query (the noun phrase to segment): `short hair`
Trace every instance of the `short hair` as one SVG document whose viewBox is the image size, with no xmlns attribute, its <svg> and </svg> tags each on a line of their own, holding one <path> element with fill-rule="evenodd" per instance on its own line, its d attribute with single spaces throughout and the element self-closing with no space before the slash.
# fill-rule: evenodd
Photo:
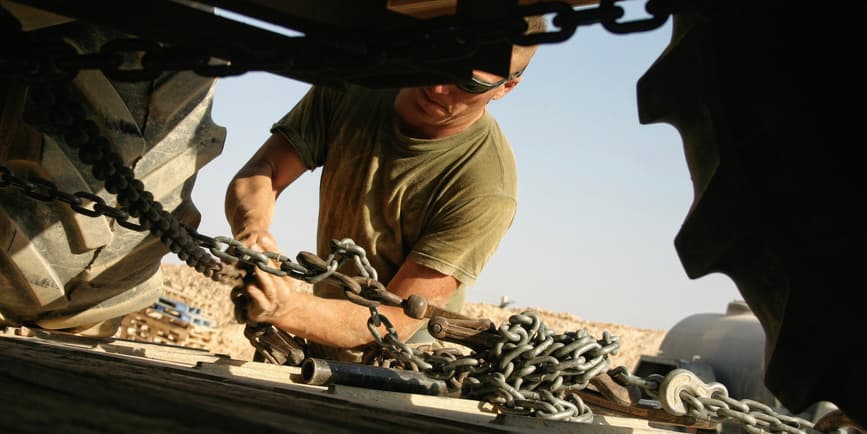
<svg viewBox="0 0 867 434">
<path fill-rule="evenodd" d="M 524 46 L 518 45 L 514 45 L 512 55 L 512 71 L 519 70 L 526 67 L 535 53 L 539 45 Z M 534 16 L 523 17 L 528 26 L 526 32 L 523 34 L 530 34 L 543 33 L 547 31 L 547 24 L 543 15 L 538 15 Z"/>
</svg>

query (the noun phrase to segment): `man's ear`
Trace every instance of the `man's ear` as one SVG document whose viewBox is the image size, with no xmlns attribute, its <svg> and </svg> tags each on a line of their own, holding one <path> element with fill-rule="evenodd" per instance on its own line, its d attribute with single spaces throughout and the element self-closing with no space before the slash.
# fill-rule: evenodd
<svg viewBox="0 0 867 434">
<path fill-rule="evenodd" d="M 496 94 L 494 95 L 493 99 L 500 99 L 508 93 L 518 85 L 522 78 L 523 77 L 517 77 L 506 82 L 496 90 Z"/>
</svg>

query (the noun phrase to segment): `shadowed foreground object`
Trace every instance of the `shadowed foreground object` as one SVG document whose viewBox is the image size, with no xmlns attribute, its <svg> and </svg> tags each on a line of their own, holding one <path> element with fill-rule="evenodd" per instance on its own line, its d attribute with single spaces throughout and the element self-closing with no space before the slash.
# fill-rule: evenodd
<svg viewBox="0 0 867 434">
<path fill-rule="evenodd" d="M 675 241 L 682 263 L 691 279 L 719 271 L 731 277 L 766 331 L 765 383 L 784 405 L 797 413 L 817 401 L 832 401 L 863 426 L 866 421 L 867 384 L 861 358 L 854 355 L 856 348 L 867 341 L 863 321 L 865 277 L 863 270 L 865 254 L 863 195 L 865 183 L 863 136 L 863 3 L 850 9 L 795 8 L 782 1 L 743 6 L 717 1 L 702 14 L 677 16 L 671 45 L 637 84 L 641 123 L 668 122 L 681 133 L 694 188 L 694 203 Z"/>
</svg>

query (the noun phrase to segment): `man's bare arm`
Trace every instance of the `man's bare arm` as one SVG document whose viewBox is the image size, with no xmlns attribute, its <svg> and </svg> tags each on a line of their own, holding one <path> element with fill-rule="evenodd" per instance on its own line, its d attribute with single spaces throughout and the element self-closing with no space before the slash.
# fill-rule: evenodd
<svg viewBox="0 0 867 434">
<path fill-rule="evenodd" d="M 291 292 L 291 281 L 257 271 L 258 284 L 249 286 L 248 290 L 254 302 L 248 312 L 249 318 L 254 321 L 270 323 L 290 333 L 319 343 L 342 348 L 355 348 L 372 342 L 373 338 L 366 326 L 371 313 L 367 308 L 356 305 L 346 300 L 321 298 L 305 293 Z M 404 299 L 411 294 L 423 295 L 432 305 L 443 306 L 455 292 L 460 283 L 456 279 L 411 261 L 405 261 L 387 288 Z M 401 340 L 409 338 L 423 325 L 422 321 L 408 318 L 399 307 L 382 306 L 377 309 L 392 322 Z M 382 326 L 379 331 L 384 335 L 387 331 Z"/>
<path fill-rule="evenodd" d="M 249 247 L 256 246 L 266 250 L 276 250 L 276 245 L 268 230 L 272 221 L 277 196 L 306 170 L 295 150 L 284 137 L 278 134 L 272 134 L 269 138 L 239 171 L 228 186 L 225 201 L 225 211 L 233 236 Z"/>
<path fill-rule="evenodd" d="M 369 310 L 345 300 L 327 299 L 293 291 L 296 281 L 257 271 L 257 281 L 247 287 L 253 302 L 248 311 L 248 319 L 257 322 L 267 322 L 298 336 L 324 344 L 344 348 L 355 348 L 372 342 L 373 338 L 367 328 L 367 322 L 370 316 Z M 282 135 L 273 134 L 234 177 L 227 190 L 225 211 L 234 236 L 250 248 L 254 246 L 267 250 L 276 251 L 277 247 L 269 232 L 277 196 L 306 170 L 295 150 Z M 453 294 L 460 283 L 455 278 L 407 260 L 391 281 L 387 289 L 403 298 L 415 293 L 426 297 L 432 305 L 443 306 Z M 402 340 L 411 337 L 424 323 L 405 316 L 400 308 L 382 306 L 378 310 L 391 321 Z M 387 331 L 381 328 L 383 334 Z"/>
</svg>

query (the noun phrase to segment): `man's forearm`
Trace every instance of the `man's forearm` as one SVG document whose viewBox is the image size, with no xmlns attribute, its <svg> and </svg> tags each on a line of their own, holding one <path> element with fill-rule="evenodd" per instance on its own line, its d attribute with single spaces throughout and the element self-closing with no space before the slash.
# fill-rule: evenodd
<svg viewBox="0 0 867 434">
<path fill-rule="evenodd" d="M 293 294 L 292 307 L 286 310 L 283 314 L 269 322 L 281 329 L 315 342 L 341 348 L 356 348 L 371 343 L 374 339 L 367 326 L 370 315 L 369 309 L 352 303 L 347 300 L 322 298 L 306 293 Z M 407 340 L 422 326 L 423 322 L 407 317 L 399 307 L 379 306 L 378 311 L 392 322 L 401 340 Z M 383 337 L 387 332 L 384 327 L 379 327 Z"/>
<path fill-rule="evenodd" d="M 272 221 L 276 200 L 279 193 L 303 173 L 306 169 L 294 149 L 284 137 L 278 134 L 272 134 L 269 138 L 241 169 L 231 182 L 227 190 L 225 201 L 225 213 L 234 236 L 240 233 L 266 232 Z"/>
<path fill-rule="evenodd" d="M 233 180 L 228 187 L 225 203 L 225 211 L 233 236 L 242 232 L 267 231 L 272 221 L 276 198 L 276 193 L 273 189 L 270 177 L 262 174 L 246 174 L 241 172 Z"/>
</svg>

